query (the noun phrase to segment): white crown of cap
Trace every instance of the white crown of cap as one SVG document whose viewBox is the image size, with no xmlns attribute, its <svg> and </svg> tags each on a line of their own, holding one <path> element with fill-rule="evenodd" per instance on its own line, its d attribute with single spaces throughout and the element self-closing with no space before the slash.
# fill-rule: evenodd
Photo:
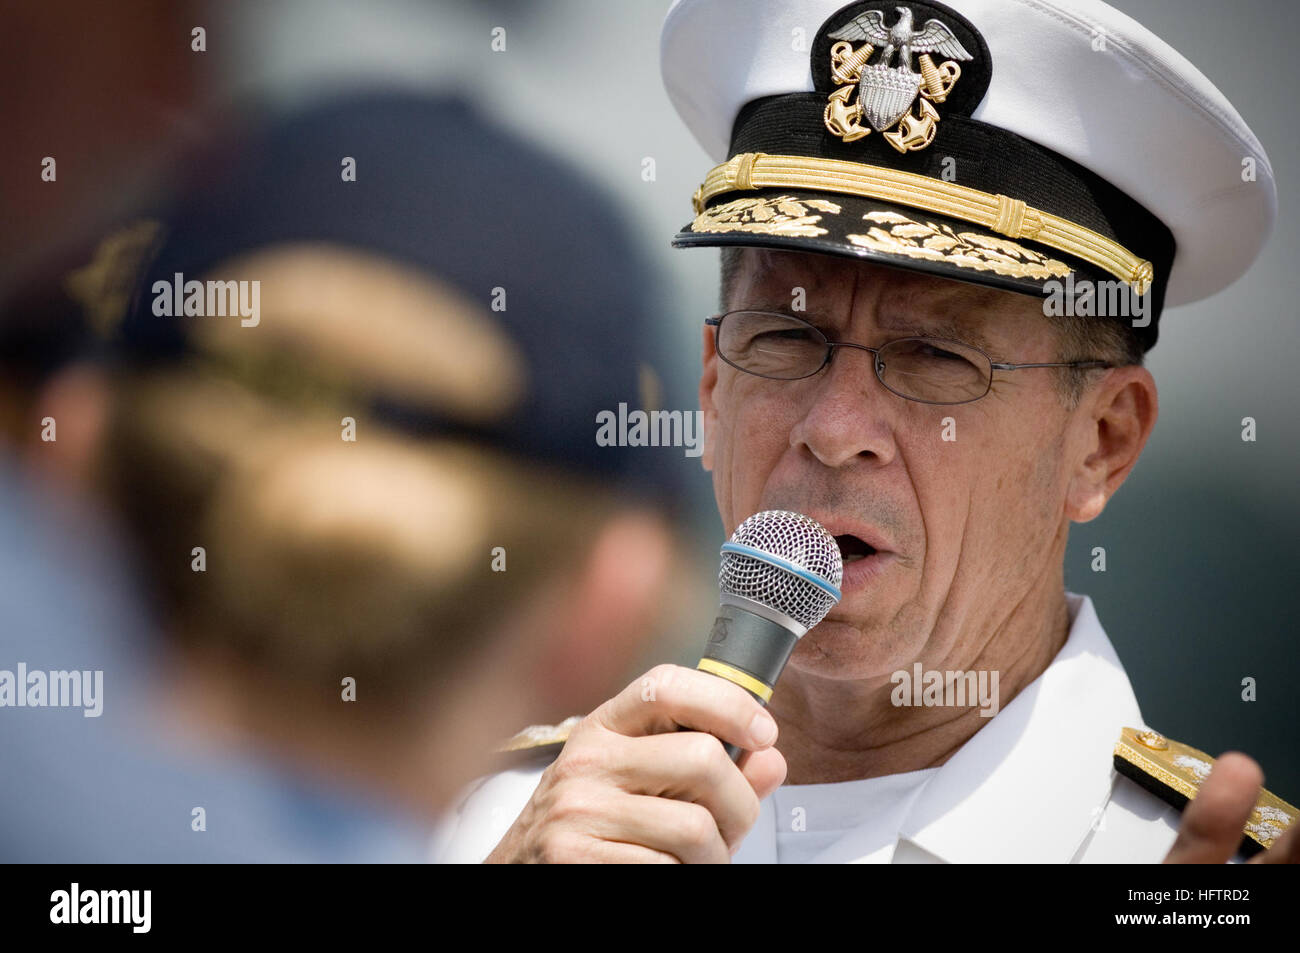
<svg viewBox="0 0 1300 953">
<path fill-rule="evenodd" d="M 1142 25 L 1099 0 L 941 0 L 969 20 L 988 45 L 992 61 L 990 86 L 971 118 L 1015 133 L 1074 161 L 1118 187 L 1158 217 L 1172 231 L 1177 248 L 1165 300 L 1167 307 L 1199 300 L 1228 286 L 1246 271 L 1264 245 L 1276 217 L 1277 200 L 1272 168 L 1261 144 L 1222 93 L 1184 57 Z M 846 0 L 676 0 L 666 17 L 661 38 L 661 71 L 671 102 L 698 142 L 716 162 L 725 162 L 734 120 L 742 105 L 761 97 L 813 90 L 809 53 L 819 28 Z M 1255 159 L 1255 181 L 1243 181 L 1243 159 Z M 803 50 L 794 49 L 795 29 L 803 29 Z M 1105 37 L 1105 50 L 1094 50 L 1094 37 Z"/>
</svg>

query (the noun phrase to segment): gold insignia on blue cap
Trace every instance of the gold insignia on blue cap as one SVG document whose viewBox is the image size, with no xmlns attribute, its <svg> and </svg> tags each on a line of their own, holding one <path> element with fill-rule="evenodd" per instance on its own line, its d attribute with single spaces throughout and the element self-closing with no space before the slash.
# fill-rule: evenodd
<svg viewBox="0 0 1300 953">
<path fill-rule="evenodd" d="M 108 235 L 99 242 L 90 262 L 65 276 L 65 288 L 70 297 L 82 306 L 90 324 L 101 338 L 110 339 L 116 332 L 129 307 L 137 278 L 158 248 L 162 230 L 161 222 L 150 219 L 141 219 L 132 222 Z"/>
<path fill-rule="evenodd" d="M 962 74 L 957 61 L 974 59 L 946 24 L 931 17 L 919 31 L 914 29 L 914 13 L 908 6 L 897 6 L 898 19 L 887 27 L 883 11 L 869 8 L 827 36 L 837 41 L 830 49 L 831 77 L 838 85 L 829 95 L 823 118 L 829 131 L 847 143 L 869 135 L 873 127 L 899 152 L 923 150 L 933 142 L 940 117 L 932 103 L 943 103 Z M 936 65 L 931 52 L 950 58 Z M 869 62 L 877 47 L 882 51 L 874 63 Z M 916 55 L 919 72 L 911 64 Z M 867 41 L 855 49 L 855 41 Z M 920 100 L 915 114 L 910 110 Z M 897 66 L 892 64 L 897 53 Z"/>
</svg>

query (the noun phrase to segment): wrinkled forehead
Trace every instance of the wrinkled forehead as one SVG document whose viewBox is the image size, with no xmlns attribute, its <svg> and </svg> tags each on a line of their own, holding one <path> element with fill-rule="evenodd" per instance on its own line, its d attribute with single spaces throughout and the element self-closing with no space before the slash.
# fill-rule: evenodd
<svg viewBox="0 0 1300 953">
<path fill-rule="evenodd" d="M 1041 303 L 1033 297 L 976 285 L 970 283 L 833 255 L 748 247 L 740 250 L 733 288 L 737 296 L 733 306 L 750 305 L 756 302 L 741 300 L 746 294 L 789 299 L 800 287 L 808 300 L 818 299 L 824 307 L 835 301 L 847 305 L 854 296 L 888 297 L 921 304 L 960 305 L 993 309 L 1013 307 L 1038 312 Z"/>
<path fill-rule="evenodd" d="M 1042 302 L 1034 297 L 839 256 L 752 247 L 740 248 L 728 303 L 729 309 L 750 308 L 788 311 L 797 300 L 798 310 L 846 324 L 868 313 L 884 324 L 892 319 L 933 318 L 987 327 L 1005 323 L 1018 325 L 1025 317 L 1042 319 Z"/>
</svg>

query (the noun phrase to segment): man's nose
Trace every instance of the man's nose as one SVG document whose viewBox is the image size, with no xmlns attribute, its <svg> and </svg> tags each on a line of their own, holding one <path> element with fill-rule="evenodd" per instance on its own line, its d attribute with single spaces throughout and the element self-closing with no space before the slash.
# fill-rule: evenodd
<svg viewBox="0 0 1300 953">
<path fill-rule="evenodd" d="M 891 402 L 903 400 L 885 389 L 875 374 L 875 356 L 864 348 L 836 347 L 828 366 L 815 378 L 816 386 L 808 395 L 809 404 L 804 415 L 791 431 L 791 447 L 805 448 L 825 466 L 840 467 L 863 457 L 882 467 L 892 461 L 896 450 L 890 419 Z"/>
</svg>

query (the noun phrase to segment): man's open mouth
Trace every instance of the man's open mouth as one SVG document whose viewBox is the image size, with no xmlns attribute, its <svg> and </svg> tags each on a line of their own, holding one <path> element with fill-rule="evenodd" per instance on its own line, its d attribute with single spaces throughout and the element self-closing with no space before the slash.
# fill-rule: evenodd
<svg viewBox="0 0 1300 953">
<path fill-rule="evenodd" d="M 843 562 L 847 564 L 876 554 L 876 549 L 855 535 L 847 534 L 834 536 L 835 540 L 839 547 Z"/>
</svg>

